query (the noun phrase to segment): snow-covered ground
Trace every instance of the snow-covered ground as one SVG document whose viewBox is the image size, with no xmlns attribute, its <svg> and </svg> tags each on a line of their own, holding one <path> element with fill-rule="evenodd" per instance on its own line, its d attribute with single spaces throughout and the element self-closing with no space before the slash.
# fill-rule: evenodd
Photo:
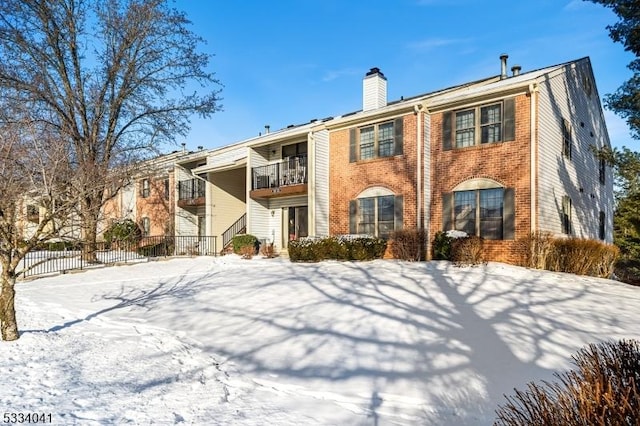
<svg viewBox="0 0 640 426">
<path fill-rule="evenodd" d="M 639 338 L 640 289 L 612 281 L 525 269 L 496 263 L 470 268 L 457 268 L 446 262 L 409 263 L 389 261 L 294 264 L 285 259 L 242 259 L 230 257 L 179 259 L 100 269 L 18 283 L 17 306 L 22 338 L 15 342 L 0 343 L 0 412 L 50 414 L 53 424 L 170 424 L 243 425 L 491 425 L 496 407 L 514 387 L 522 388 L 531 380 L 552 379 L 553 372 L 570 367 L 570 356 L 583 345 L 608 339 Z"/>
</svg>

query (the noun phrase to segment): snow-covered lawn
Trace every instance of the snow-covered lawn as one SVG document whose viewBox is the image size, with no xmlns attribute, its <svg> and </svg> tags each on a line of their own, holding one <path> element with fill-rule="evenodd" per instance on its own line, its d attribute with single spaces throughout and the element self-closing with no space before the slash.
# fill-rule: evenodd
<svg viewBox="0 0 640 426">
<path fill-rule="evenodd" d="M 473 268 L 457 268 L 446 262 L 411 263 L 389 261 L 294 264 L 284 259 L 242 260 L 236 257 L 178 259 L 94 270 L 19 283 L 17 297 L 18 318 L 23 337 L 16 342 L 0 343 L 0 412 L 52 414 L 53 424 L 118 424 L 297 425 L 491 425 L 496 407 L 514 387 L 524 388 L 527 381 L 552 378 L 553 372 L 570 367 L 570 356 L 583 345 L 608 339 L 639 338 L 640 288 L 600 279 L 531 270 L 495 263 Z"/>
</svg>

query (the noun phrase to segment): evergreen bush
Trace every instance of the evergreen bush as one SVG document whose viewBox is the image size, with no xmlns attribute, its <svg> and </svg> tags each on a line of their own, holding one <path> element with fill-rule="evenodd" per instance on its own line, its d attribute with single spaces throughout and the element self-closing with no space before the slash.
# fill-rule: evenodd
<svg viewBox="0 0 640 426">
<path fill-rule="evenodd" d="M 317 262 L 328 259 L 341 260 L 370 260 L 382 258 L 386 249 L 386 241 L 375 237 L 349 236 L 341 237 L 329 237 L 320 239 L 310 238 L 304 238 L 288 242 L 288 249 L 289 257 L 292 262 Z"/>
<path fill-rule="evenodd" d="M 235 254 L 241 254 L 243 247 L 253 247 L 254 253 L 258 253 L 259 243 L 256 237 L 250 234 L 240 234 L 234 236 L 232 240 L 232 244 L 233 248 Z"/>
<path fill-rule="evenodd" d="M 125 219 L 114 223 L 103 233 L 105 241 L 109 246 L 112 243 L 117 242 L 136 243 L 140 241 L 142 237 L 142 232 L 139 226 L 131 219 Z"/>
</svg>

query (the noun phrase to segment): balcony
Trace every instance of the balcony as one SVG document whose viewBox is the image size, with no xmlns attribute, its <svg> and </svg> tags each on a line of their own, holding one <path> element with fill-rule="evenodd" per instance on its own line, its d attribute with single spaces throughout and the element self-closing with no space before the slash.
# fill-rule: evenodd
<svg viewBox="0 0 640 426">
<path fill-rule="evenodd" d="M 177 203 L 179 207 L 184 208 L 201 206 L 205 205 L 205 181 L 198 179 L 191 179 L 189 180 L 185 180 L 178 182 L 178 199 Z"/>
<path fill-rule="evenodd" d="M 252 189 L 250 193 L 251 198 L 268 198 L 307 194 L 307 188 L 308 178 L 307 169 L 307 156 L 300 156 L 298 157 L 292 157 L 287 160 L 269 165 L 252 168 Z"/>
</svg>

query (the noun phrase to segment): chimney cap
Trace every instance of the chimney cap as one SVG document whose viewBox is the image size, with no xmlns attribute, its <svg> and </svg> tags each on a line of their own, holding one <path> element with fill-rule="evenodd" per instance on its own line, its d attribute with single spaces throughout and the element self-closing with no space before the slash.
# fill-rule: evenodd
<svg viewBox="0 0 640 426">
<path fill-rule="evenodd" d="M 500 59 L 506 59 L 508 58 L 508 54 L 504 53 L 503 52 L 500 56 Z"/>
<path fill-rule="evenodd" d="M 384 78 L 384 74 L 382 73 L 378 67 L 373 67 L 366 73 L 366 77 L 374 75 L 379 75 Z"/>
</svg>

